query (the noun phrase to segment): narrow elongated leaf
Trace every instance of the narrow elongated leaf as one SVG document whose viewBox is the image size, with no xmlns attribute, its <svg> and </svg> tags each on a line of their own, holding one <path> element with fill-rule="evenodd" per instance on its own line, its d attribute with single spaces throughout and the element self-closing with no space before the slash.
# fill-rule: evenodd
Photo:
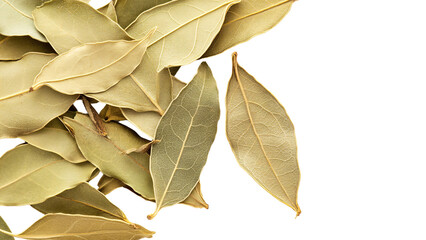
<svg viewBox="0 0 426 240">
<path fill-rule="evenodd" d="M 130 109 L 124 109 L 123 107 L 122 112 L 126 119 L 132 123 L 136 126 L 142 131 L 146 134 L 153 139 L 155 134 L 155 131 L 160 120 L 162 115 L 157 112 L 137 112 Z M 179 93 L 186 84 L 182 82 L 175 77 L 172 77 L 172 99 L 176 98 Z M 163 102 L 163 108 L 166 109 L 170 103 Z M 169 91 L 161 90 L 165 93 Z M 171 99 L 165 97 L 163 99 Z"/>
<path fill-rule="evenodd" d="M 0 36 L 0 60 L 17 60 L 23 57 L 24 54 L 31 52 L 54 53 L 54 51 L 50 45 L 46 43 L 35 40 L 27 36 L 16 36 L 10 37 L 4 36 Z"/>
<path fill-rule="evenodd" d="M 229 7 L 239 2 L 239 0 L 226 0 L 210 1 L 188 0 L 182 0 L 178 1 L 172 1 L 149 10 L 141 14 L 127 29 L 128 33 L 135 38 L 139 38 L 145 35 L 151 29 L 157 25 L 158 31 L 154 35 L 148 49 L 148 56 L 155 56 L 151 58 L 153 66 L 159 71 L 165 67 L 186 65 L 194 61 L 203 55 L 219 31 Z M 183 35 L 187 41 L 181 41 Z M 141 66 L 145 66 L 144 61 Z"/>
<path fill-rule="evenodd" d="M 105 91 L 133 72 L 134 69 L 139 65 L 144 54 L 148 43 L 150 34 L 141 40 L 133 41 L 110 41 L 99 43 L 90 43 L 71 49 L 70 51 L 60 55 L 43 67 L 40 73 L 36 78 L 34 82 L 34 89 L 46 85 L 60 92 L 71 95 L 74 94 L 93 93 Z"/>
<path fill-rule="evenodd" d="M 267 90 L 242 68 L 238 65 L 236 53 L 233 54 L 233 74 L 230 80 L 226 99 L 227 113 L 226 127 L 228 139 L 234 153 L 241 167 L 249 173 L 254 179 L 258 183 L 267 191 L 280 201 L 287 205 L 300 214 L 301 212 L 297 202 L 297 194 L 300 178 L 300 173 L 297 158 L 297 148 L 294 127 L 284 108 L 271 93 Z"/>
<path fill-rule="evenodd" d="M 295 0 L 242 0 L 240 4 L 234 5 L 229 11 L 226 17 L 226 19 L 221 30 L 204 56 L 206 57 L 218 54 L 238 44 L 246 41 L 257 35 L 261 34 L 271 29 L 277 24 L 286 16 Z"/>
<path fill-rule="evenodd" d="M 116 4 L 116 10 L 118 17 L 118 23 L 124 28 L 125 28 L 129 25 L 143 12 L 151 8 L 156 6 L 167 2 L 171 0 L 146 0 L 142 1 L 138 0 L 118 0 Z"/>
<path fill-rule="evenodd" d="M 101 42 L 109 40 L 133 40 L 128 35 L 118 24 L 99 12 L 86 3 L 80 1 L 70 0 L 53 0 L 36 9 L 33 13 L 35 24 L 38 30 L 45 35 L 49 42 L 58 53 L 63 53 L 76 46 L 86 43 L 90 43 Z"/>
<path fill-rule="evenodd" d="M 157 205 L 156 211 L 148 217 L 152 220 L 161 208 L 181 202 L 188 197 L 199 181 L 201 171 L 205 164 L 207 159 L 208 153 L 215 137 L 220 113 L 218 97 L 218 92 L 215 81 L 210 69 L 206 63 L 202 63 L 197 74 L 194 78 L 181 92 L 178 96 L 171 104 L 167 111 L 160 121 L 156 132 L 155 139 L 161 141 L 152 146 L 151 152 L 150 165 L 151 174 L 153 179 L 155 197 Z"/>
<path fill-rule="evenodd" d="M 126 154 L 127 150 L 139 147 L 149 142 L 143 139 L 130 129 L 117 123 L 113 122 L 105 124 L 108 136 L 106 137 L 100 135 L 89 118 L 84 115 L 78 114 L 74 119 L 64 118 L 64 122 L 72 129 L 79 147 L 86 159 L 100 169 L 105 175 L 116 178 L 122 181 L 127 185 L 131 186 L 134 190 L 149 200 L 154 198 L 153 192 L 152 181 L 149 171 L 149 155 L 146 153 L 136 153 Z"/>
<path fill-rule="evenodd" d="M 59 93 L 47 87 L 43 87 L 34 91 L 30 91 L 34 79 L 37 74 L 44 65 L 55 57 L 54 55 L 38 54 L 33 53 L 25 55 L 20 61 L 0 62 L 0 138 L 13 138 L 34 132 L 41 129 L 53 119 L 61 115 L 66 112 L 77 98 L 79 96 L 70 96 Z"/>
<path fill-rule="evenodd" d="M 43 150 L 55 153 L 57 154 L 66 160 L 73 163 L 81 163 L 86 161 L 86 160 L 78 148 L 75 140 L 61 122 L 58 118 L 51 122 L 42 129 L 36 132 L 26 135 L 19 137 L 22 139 L 32 145 Z"/>
<path fill-rule="evenodd" d="M 35 7 L 43 3 L 45 0 L 0 0 L 0 34 L 7 36 L 29 36 L 40 41 L 46 42 L 45 37 L 35 28 L 33 18 L 32 20 L 31 12 Z"/>
<path fill-rule="evenodd" d="M 107 239 L 134 240 L 144 238 L 151 238 L 154 233 L 136 224 L 126 223 L 128 222 L 95 216 L 74 215 L 60 214 L 48 214 L 42 218 L 24 232 L 15 236 L 20 238 L 32 240 L 34 239 L 45 240 L 57 239 L 58 240 L 72 240 L 79 239 L 92 240 Z"/>
<path fill-rule="evenodd" d="M 5 231 L 10 232 L 10 230 L 6 223 L 2 218 L 1 216 L 0 219 L 0 230 L 4 230 Z M 1 232 L 0 233 L 0 240 L 14 240 L 14 237 L 7 235 Z"/>
<path fill-rule="evenodd" d="M 127 219 L 123 212 L 109 201 L 102 193 L 92 187 L 87 183 L 83 183 L 74 188 L 66 191 L 58 195 L 48 199 L 45 202 L 31 206 L 44 214 L 51 213 L 77 214 L 99 216 L 107 218 L 118 219 L 127 221 Z"/>
<path fill-rule="evenodd" d="M 36 204 L 44 201 L 49 198 L 58 194 L 65 190 L 73 188 L 79 184 L 88 180 L 95 169 L 90 163 L 73 164 L 63 159 L 58 155 L 38 149 L 30 145 L 21 145 L 10 151 L 0 158 L 0 205 L 13 206 Z"/>
</svg>

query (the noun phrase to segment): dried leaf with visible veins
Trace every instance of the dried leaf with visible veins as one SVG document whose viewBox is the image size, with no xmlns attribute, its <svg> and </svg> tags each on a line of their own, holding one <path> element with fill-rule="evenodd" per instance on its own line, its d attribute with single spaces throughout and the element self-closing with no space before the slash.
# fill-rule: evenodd
<svg viewBox="0 0 426 240">
<path fill-rule="evenodd" d="M 301 211 L 297 202 L 297 195 L 300 178 L 300 173 L 297 158 L 297 148 L 294 127 L 284 108 L 270 92 L 266 89 L 242 68 L 238 65 L 236 52 L 233 56 L 233 74 L 229 82 L 228 90 L 226 98 L 227 115 L 226 124 L 227 137 L 238 162 L 241 166 L 256 182 L 277 199 L 292 208 L 299 215 Z"/>
</svg>

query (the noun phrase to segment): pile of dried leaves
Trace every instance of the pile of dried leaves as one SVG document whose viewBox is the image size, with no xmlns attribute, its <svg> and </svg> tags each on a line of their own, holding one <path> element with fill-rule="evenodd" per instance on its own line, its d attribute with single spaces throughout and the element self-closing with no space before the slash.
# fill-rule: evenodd
<svg viewBox="0 0 426 240">
<path fill-rule="evenodd" d="M 30 205 L 46 215 L 22 234 L 13 235 L 0 217 L 0 240 L 16 237 L 27 239 L 111 239 L 130 240 L 153 236 L 153 232 L 130 222 L 121 211 L 104 196 L 119 187 L 125 187 L 146 200 L 156 202 L 157 208 L 148 218 L 153 219 L 163 207 L 181 203 L 200 208 L 209 208 L 202 196 L 199 179 L 215 136 L 220 113 L 217 87 L 209 66 L 202 62 L 196 77 L 186 85 L 174 76 L 180 67 L 202 58 L 215 55 L 273 27 L 288 13 L 294 0 L 175 0 L 116 0 L 97 10 L 84 1 L 72 0 L 0 0 L 0 138 L 20 138 L 26 142 L 0 157 L 0 205 L 9 206 Z M 233 74 L 229 82 L 227 97 L 227 135 L 238 162 L 261 186 L 279 200 L 300 213 L 297 196 L 300 175 L 297 161 L 294 128 L 283 107 L 273 96 L 238 64 L 236 53 L 233 58 Z M 119 122 L 126 119 L 151 138 L 146 140 Z M 78 100 L 83 101 L 87 114 L 79 113 L 73 104 Z M 99 174 L 103 174 L 96 189 L 87 183 Z M 91 104 L 98 102 L 106 104 L 105 108 L 98 114 Z"/>
</svg>

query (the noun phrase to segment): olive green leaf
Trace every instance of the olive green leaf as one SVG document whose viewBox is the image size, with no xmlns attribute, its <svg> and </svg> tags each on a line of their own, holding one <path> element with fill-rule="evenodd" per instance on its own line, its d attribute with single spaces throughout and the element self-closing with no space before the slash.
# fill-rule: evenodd
<svg viewBox="0 0 426 240">
<path fill-rule="evenodd" d="M 133 40 L 118 24 L 96 10 L 86 3 L 80 1 L 70 0 L 53 0 L 37 8 L 33 13 L 35 24 L 38 30 L 45 35 L 49 42 L 58 53 L 63 53 L 76 46 L 86 43 L 90 43 L 101 42 L 109 40 Z"/>
<path fill-rule="evenodd" d="M 41 41 L 46 42 L 45 37 L 35 28 L 33 19 L 31 15 L 31 11 L 41 4 L 47 0 L 0 0 L 0 34 L 7 36 L 30 36 L 35 39 Z"/>
<path fill-rule="evenodd" d="M 0 230 L 7 231 L 5 232 L 10 232 L 10 230 L 6 223 L 2 218 L 1 216 L 0 219 Z M 12 236 L 5 234 L 1 232 L 0 233 L 0 240 L 14 240 L 14 238 Z"/>
<path fill-rule="evenodd" d="M 171 100 L 170 93 L 172 77 L 168 69 L 165 69 L 155 76 L 157 77 L 156 83 L 157 85 L 151 92 L 135 78 L 136 77 L 132 74 L 123 79 L 116 85 L 104 92 L 89 94 L 87 96 L 116 107 L 128 108 L 139 112 L 152 111 L 158 112 L 159 114 L 163 114 L 168 105 Z M 167 102 L 167 104 L 163 104 L 163 102 Z"/>
<path fill-rule="evenodd" d="M 148 31 L 154 27 L 158 27 L 158 31 L 154 35 L 147 51 L 149 56 L 154 56 L 150 65 L 159 71 L 166 67 L 185 65 L 191 63 L 203 55 L 219 31 L 224 20 L 226 13 L 231 6 L 239 2 L 239 0 L 225 0 L 211 1 L 189 0 L 181 0 L 179 1 L 172 1 L 153 8 L 143 13 L 126 29 L 130 35 L 136 38 L 144 36 Z M 181 41 L 183 35 L 187 41 Z M 145 66 L 143 61 L 141 66 Z"/>
<path fill-rule="evenodd" d="M 222 28 L 221 30 L 204 56 L 206 57 L 218 54 L 238 44 L 246 41 L 257 35 L 261 34 L 271 29 L 283 19 L 290 10 L 292 5 L 295 0 L 242 0 L 239 4 L 235 5 L 229 10 Z"/>
<path fill-rule="evenodd" d="M 202 208 L 209 209 L 209 206 L 205 201 L 203 197 L 203 195 L 201 191 L 201 185 L 202 184 L 198 183 L 191 193 L 182 203 L 196 208 Z"/>
<path fill-rule="evenodd" d="M 73 188 L 79 184 L 86 181 L 91 177 L 92 173 L 95 169 L 90 163 L 73 164 L 63 159 L 58 155 L 45 151 L 39 149 L 30 145 L 26 144 L 17 147 L 8 152 L 0 158 L 0 205 L 13 206 L 19 206 L 39 203 L 68 189 Z"/>
<path fill-rule="evenodd" d="M 108 105 L 106 105 L 101 111 L 99 114 L 102 119 L 104 119 L 105 122 L 118 121 L 122 121 L 127 119 L 123 116 L 123 115 L 120 108 L 115 107 Z"/>
<path fill-rule="evenodd" d="M 116 189 L 119 188 L 126 186 L 123 182 L 117 179 L 109 177 L 105 175 L 103 175 L 99 181 L 98 184 L 98 191 L 106 195 L 110 193 Z"/>
<path fill-rule="evenodd" d="M 34 146 L 40 149 L 58 154 L 60 156 L 64 159 L 70 162 L 75 163 L 81 163 L 86 161 L 86 160 L 80 151 L 73 136 L 69 132 L 58 118 L 53 120 L 42 129 L 36 132 L 26 135 L 20 136 L 21 139 Z"/>
<path fill-rule="evenodd" d="M 197 74 L 194 78 L 180 93 L 177 98 L 173 101 L 165 114 L 160 121 L 154 138 L 161 141 L 151 147 L 150 168 L 154 186 L 154 190 L 157 207 L 154 213 L 148 217 L 151 218 L 155 217 L 161 208 L 181 202 L 188 197 L 199 181 L 200 174 L 206 162 L 209 150 L 215 138 L 220 112 L 217 86 L 210 69 L 206 63 L 202 63 Z"/>
<path fill-rule="evenodd" d="M 132 73 L 135 68 L 139 65 L 144 54 L 151 34 L 154 30 L 141 40 L 129 41 L 120 40 L 118 41 L 108 41 L 100 43 L 88 43 L 74 48 L 67 52 L 62 54 L 44 66 L 35 79 L 33 88 L 36 89 L 42 86 L 48 86 L 60 92 L 70 95 L 74 94 L 93 93 L 104 91 L 116 84 L 123 78 Z"/>
<path fill-rule="evenodd" d="M 54 51 L 50 45 L 46 43 L 35 40 L 27 36 L 0 36 L 0 60 L 17 60 L 23 57 L 24 54 L 31 52 L 54 53 Z"/>
<path fill-rule="evenodd" d="M 145 1 L 137 0 L 118 0 L 116 4 L 116 9 L 118 17 L 118 23 L 124 28 L 131 24 L 141 13 L 151 8 L 156 6 L 167 2 L 171 0 L 143 0 Z"/>
<path fill-rule="evenodd" d="M 100 117 L 95 108 L 91 105 L 90 101 L 87 97 L 83 96 L 81 96 L 83 103 L 84 106 L 90 118 L 98 131 L 99 134 L 103 136 L 105 136 L 107 135 L 104 122 L 102 118 Z"/>
<path fill-rule="evenodd" d="M 300 173 L 297 158 L 297 148 L 294 127 L 284 108 L 270 92 L 259 83 L 241 67 L 238 65 L 236 52 L 233 56 L 233 74 L 229 83 L 226 99 L 227 114 L 226 125 L 227 137 L 234 153 L 241 167 L 260 185 L 273 196 L 296 211 L 299 216 L 301 212 L 297 202 L 297 195 L 300 178 Z"/>
<path fill-rule="evenodd" d="M 155 134 L 155 131 L 159 122 L 161 118 L 162 114 L 155 112 L 137 112 L 130 109 L 124 109 L 123 107 L 122 112 L 126 119 L 146 134 L 153 139 Z M 172 99 L 176 98 L 176 97 L 182 89 L 187 84 L 182 82 L 175 77 L 172 77 Z M 167 108 L 170 102 L 166 103 L 164 100 L 163 105 Z M 170 92 L 164 90 L 164 87 L 160 89 L 163 93 Z M 164 99 L 169 99 L 171 98 L 164 97 Z"/>
<path fill-rule="evenodd" d="M 149 155 L 146 153 L 136 153 L 126 154 L 127 150 L 138 147 L 149 142 L 141 138 L 132 130 L 120 124 L 114 122 L 106 123 L 107 137 L 100 135 L 88 116 L 79 114 L 73 119 L 64 117 L 64 122 L 72 129 L 79 147 L 86 159 L 100 169 L 104 175 L 116 178 L 122 181 L 127 185 L 131 186 L 134 190 L 149 200 L 154 198 L 153 191 L 152 180 L 149 171 Z"/>
<path fill-rule="evenodd" d="M 0 138 L 13 138 L 34 132 L 41 129 L 53 119 L 61 115 L 66 112 L 77 98 L 79 96 L 68 96 L 57 92 L 47 87 L 43 87 L 34 91 L 30 91 L 35 77 L 42 67 L 56 56 L 52 55 L 31 53 L 24 56 L 21 60 L 17 61 L 0 62 Z"/>
<path fill-rule="evenodd" d="M 91 186 L 87 183 L 83 183 L 74 188 L 66 191 L 58 195 L 48 199 L 44 202 L 36 205 L 31 206 L 44 214 L 53 213 L 76 214 L 99 216 L 107 218 L 118 219 L 125 221 L 128 221 L 123 212 L 109 201 L 103 194 Z"/>
<path fill-rule="evenodd" d="M 143 145 L 138 148 L 135 148 L 127 150 L 126 153 L 129 154 L 133 152 L 144 153 L 149 153 L 150 150 L 152 146 L 153 145 L 160 142 L 159 140 L 154 140 L 150 142 Z"/>
<path fill-rule="evenodd" d="M 130 223 L 120 220 L 111 219 L 97 216 L 71 215 L 64 214 L 48 214 L 43 217 L 21 234 L 13 236 L 20 238 L 31 240 L 39 239 L 40 240 L 49 240 L 53 239 L 62 240 L 72 240 L 79 239 L 92 240 L 107 239 L 134 240 L 144 238 L 151 238 L 155 232 L 152 232 L 136 224 Z"/>
<path fill-rule="evenodd" d="M 110 3 L 99 9 L 97 10 L 106 16 L 108 17 L 115 22 L 119 21 L 118 20 L 116 10 L 114 6 L 114 4 L 112 0 Z"/>
</svg>

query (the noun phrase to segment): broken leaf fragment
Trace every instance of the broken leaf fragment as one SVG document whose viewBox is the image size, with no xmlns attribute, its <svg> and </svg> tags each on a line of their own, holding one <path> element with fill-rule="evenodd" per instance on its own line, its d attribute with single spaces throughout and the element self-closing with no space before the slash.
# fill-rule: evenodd
<svg viewBox="0 0 426 240">
<path fill-rule="evenodd" d="M 233 73 L 229 83 L 226 99 L 227 114 L 226 125 L 226 130 L 228 139 L 235 156 L 238 162 L 241 166 L 256 182 L 277 199 L 290 207 L 299 215 L 301 211 L 297 202 L 297 196 L 300 179 L 300 173 L 297 158 L 297 147 L 294 127 L 284 108 L 272 94 L 259 83 L 248 73 L 243 68 L 238 65 L 236 52 L 233 56 Z"/>
<path fill-rule="evenodd" d="M 186 199 L 199 182 L 201 172 L 206 162 L 210 148 L 215 138 L 220 112 L 218 96 L 218 92 L 215 80 L 210 69 L 206 63 L 202 63 L 197 74 L 194 78 L 180 93 L 177 98 L 173 101 L 165 114 L 161 119 L 156 132 L 155 139 L 161 141 L 152 146 L 151 152 L 150 165 L 151 174 L 153 179 L 155 196 L 157 207 L 154 213 L 147 217 L 152 220 L 163 207 L 176 204 Z"/>
</svg>

